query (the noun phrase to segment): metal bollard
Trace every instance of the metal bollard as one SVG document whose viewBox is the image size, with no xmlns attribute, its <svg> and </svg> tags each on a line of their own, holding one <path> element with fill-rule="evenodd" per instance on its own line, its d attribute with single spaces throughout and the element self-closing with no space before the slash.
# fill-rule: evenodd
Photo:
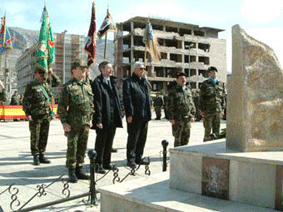
<svg viewBox="0 0 283 212">
<path fill-rule="evenodd" d="M 96 196 L 95 179 L 95 159 L 97 155 L 97 154 L 95 150 L 90 150 L 89 149 L 88 154 L 90 161 L 90 196 L 91 204 L 97 205 L 96 204 Z"/>
<path fill-rule="evenodd" d="M 163 140 L 161 143 L 163 147 L 163 171 L 164 173 L 167 169 L 167 147 L 169 143 L 167 140 Z"/>
</svg>

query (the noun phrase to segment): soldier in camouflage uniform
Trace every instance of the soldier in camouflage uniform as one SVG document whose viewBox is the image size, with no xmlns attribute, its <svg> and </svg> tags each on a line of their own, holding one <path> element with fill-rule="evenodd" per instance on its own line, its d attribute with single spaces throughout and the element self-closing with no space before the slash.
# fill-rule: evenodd
<svg viewBox="0 0 283 212">
<path fill-rule="evenodd" d="M 73 78 L 64 85 L 60 99 L 57 113 L 60 117 L 66 135 L 68 140 L 67 152 L 66 159 L 66 166 L 69 171 L 69 182 L 76 183 L 78 179 L 89 179 L 89 176 L 83 173 L 82 170 L 84 163 L 85 154 L 88 140 L 89 130 L 92 124 L 92 118 L 94 105 L 93 104 L 93 95 L 91 87 L 84 79 L 87 67 L 83 61 L 73 62 L 71 72 Z"/>
<path fill-rule="evenodd" d="M 162 97 L 161 98 L 158 92 L 156 95 L 156 98 L 154 100 L 154 107 L 156 114 L 156 120 L 160 120 L 161 118 L 161 114 L 162 108 L 164 103 Z"/>
<path fill-rule="evenodd" d="M 31 154 L 33 155 L 33 159 L 34 165 L 38 165 L 41 163 L 50 163 L 50 161 L 44 156 L 47 144 L 49 128 L 51 117 L 52 112 L 51 104 L 53 96 L 52 91 L 50 86 L 45 79 L 47 74 L 42 70 L 36 67 L 34 75 L 35 80 L 29 83 L 26 87 L 23 102 L 23 109 L 26 115 L 29 122 L 29 127 L 31 134 L 30 138 L 31 144 Z M 52 86 L 59 86 L 60 82 L 59 78 L 54 74 L 50 68 L 49 73 L 52 78 Z"/>
<path fill-rule="evenodd" d="M 192 97 L 192 94 L 189 86 L 186 86 L 186 73 L 178 73 L 177 76 L 177 81 L 176 79 L 177 84 L 169 91 L 168 98 L 168 119 L 172 125 L 172 131 L 175 138 L 174 147 L 182 146 L 188 144 L 190 136 L 191 119 L 192 119 L 195 113 L 195 108 Z"/>
<path fill-rule="evenodd" d="M 5 87 L 1 80 L 0 81 L 0 105 L 4 105 L 4 104 L 7 100 L 7 95 L 5 91 Z"/>
<path fill-rule="evenodd" d="M 17 91 L 14 91 L 14 94 L 12 95 L 10 105 L 20 105 L 21 104 L 20 101 L 21 103 L 21 98 L 20 93 L 19 95 Z"/>
<path fill-rule="evenodd" d="M 225 86 L 223 82 L 218 80 L 217 77 L 218 70 L 213 66 L 208 69 L 210 77 L 209 79 L 203 82 L 200 88 L 200 104 L 201 114 L 203 118 L 203 123 L 205 130 L 204 137 L 203 141 L 208 141 L 213 139 L 211 138 L 210 137 L 211 129 L 214 134 L 219 134 L 220 130 L 220 122 L 222 110 L 225 104 L 224 97 L 225 99 Z"/>
</svg>

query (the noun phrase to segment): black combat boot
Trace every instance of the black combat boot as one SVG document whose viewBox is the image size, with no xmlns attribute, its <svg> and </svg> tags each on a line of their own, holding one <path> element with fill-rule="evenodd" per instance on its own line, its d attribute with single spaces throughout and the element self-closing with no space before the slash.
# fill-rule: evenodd
<svg viewBox="0 0 283 212">
<path fill-rule="evenodd" d="M 69 178 L 69 182 L 73 183 L 77 183 L 78 180 L 76 174 L 75 173 L 75 169 L 69 169 L 69 173 L 68 174 Z"/>
<path fill-rule="evenodd" d="M 33 157 L 33 161 L 34 165 L 39 165 L 40 164 L 39 155 L 34 155 Z"/>
<path fill-rule="evenodd" d="M 82 167 L 76 167 L 75 173 L 77 178 L 80 179 L 86 180 L 90 179 L 90 176 L 82 172 Z"/>
<path fill-rule="evenodd" d="M 43 163 L 48 164 L 52 162 L 46 158 L 42 153 L 40 156 L 39 154 L 39 159 L 40 163 Z"/>
</svg>

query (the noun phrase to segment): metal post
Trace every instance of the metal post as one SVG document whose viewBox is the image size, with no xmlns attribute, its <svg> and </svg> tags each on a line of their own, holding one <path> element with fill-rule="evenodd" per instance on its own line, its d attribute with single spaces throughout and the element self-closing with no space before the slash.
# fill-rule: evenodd
<svg viewBox="0 0 283 212">
<path fill-rule="evenodd" d="M 189 48 L 188 62 L 189 66 L 189 76 L 188 77 L 189 81 L 189 85 L 192 85 L 190 84 L 191 82 L 190 77 L 191 73 L 190 64 L 190 59 L 191 53 L 190 55 L 191 47 L 193 47 L 193 46 L 192 42 L 191 44 L 185 46 Z"/>
<path fill-rule="evenodd" d="M 161 143 L 163 147 L 163 170 L 161 171 L 165 172 L 167 169 L 167 147 L 169 143 L 167 140 L 163 140 Z"/>
<path fill-rule="evenodd" d="M 95 162 L 94 162 L 97 155 L 96 151 L 94 150 L 90 150 L 89 149 L 88 154 L 90 161 L 90 196 L 91 204 L 96 205 L 96 196 L 95 179 Z"/>
<path fill-rule="evenodd" d="M 7 93 L 11 92 L 9 90 L 9 83 L 8 85 L 9 77 L 9 71 L 8 58 L 8 54 L 6 50 L 5 55 L 5 89 Z"/>
<path fill-rule="evenodd" d="M 63 83 L 64 85 L 66 80 L 65 77 L 65 35 L 67 31 L 68 30 L 63 30 L 65 31 L 61 33 L 63 33 Z"/>
</svg>

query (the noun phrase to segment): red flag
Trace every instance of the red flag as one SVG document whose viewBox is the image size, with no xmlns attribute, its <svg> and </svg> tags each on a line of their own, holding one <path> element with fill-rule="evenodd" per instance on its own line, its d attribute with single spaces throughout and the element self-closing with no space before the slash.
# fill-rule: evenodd
<svg viewBox="0 0 283 212">
<path fill-rule="evenodd" d="M 87 52 L 88 56 L 88 60 L 87 64 L 89 68 L 90 67 L 94 64 L 95 59 L 96 45 L 96 41 L 97 37 L 96 32 L 96 24 L 95 9 L 95 5 L 93 1 L 92 14 L 91 21 L 89 30 L 88 35 L 87 41 L 85 47 L 85 51 Z"/>
</svg>

